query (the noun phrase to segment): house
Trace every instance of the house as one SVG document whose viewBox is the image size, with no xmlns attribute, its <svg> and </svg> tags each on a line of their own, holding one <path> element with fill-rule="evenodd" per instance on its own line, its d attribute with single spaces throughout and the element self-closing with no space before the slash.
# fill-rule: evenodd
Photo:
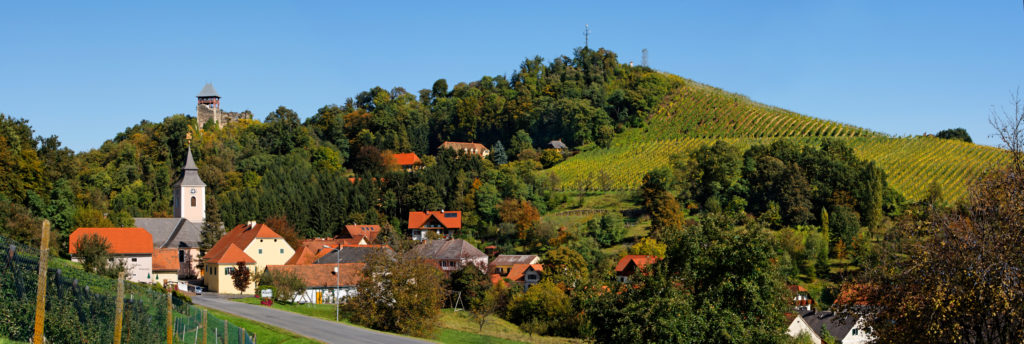
<svg viewBox="0 0 1024 344">
<path fill-rule="evenodd" d="M 189 279 L 198 276 L 199 271 L 200 255 L 199 245 L 201 241 L 201 230 L 199 225 L 184 218 L 134 218 L 135 227 L 143 228 L 151 234 L 153 247 L 156 252 L 167 249 L 176 251 L 176 264 L 177 275 L 175 279 Z"/>
<path fill-rule="evenodd" d="M 414 153 L 394 153 L 393 157 L 397 165 L 402 169 L 407 172 L 411 172 L 422 168 L 423 164 L 419 157 Z"/>
<path fill-rule="evenodd" d="M 447 141 L 442 143 L 439 147 L 439 149 L 451 149 L 463 152 L 469 154 L 480 156 L 482 158 L 486 158 L 490 154 L 490 150 L 483 145 L 478 143 L 462 142 L 455 142 Z"/>
<path fill-rule="evenodd" d="M 540 282 L 543 274 L 543 265 L 538 263 L 530 264 L 517 264 L 510 265 L 507 270 L 502 270 L 496 269 L 492 271 L 502 271 L 497 273 L 492 273 L 488 276 L 493 285 L 505 281 L 510 281 L 522 287 L 524 292 L 533 285 Z"/>
<path fill-rule="evenodd" d="M 528 265 L 540 263 L 540 258 L 536 255 L 506 255 L 502 254 L 494 258 L 488 265 L 488 274 L 499 274 L 503 276 L 509 273 L 513 265 L 519 264 Z"/>
<path fill-rule="evenodd" d="M 461 239 L 447 240 L 425 240 L 420 244 L 411 249 L 407 254 L 435 265 L 443 271 L 450 273 L 461 269 L 467 265 L 472 265 L 478 268 L 483 273 L 488 264 L 488 257 L 471 244 Z"/>
<path fill-rule="evenodd" d="M 175 279 L 188 279 L 195 278 L 199 274 L 201 231 L 201 226 L 205 219 L 205 198 L 206 185 L 200 178 L 197 166 L 189 147 L 182 171 L 182 176 L 172 185 L 174 218 L 134 218 L 134 226 L 148 231 L 152 237 L 152 245 L 154 250 L 173 249 L 177 250 L 178 275 Z M 163 270 L 169 267 L 161 266 Z"/>
<path fill-rule="evenodd" d="M 821 343 L 821 338 L 825 336 L 823 331 L 827 331 L 832 337 L 836 339 L 836 343 L 849 344 L 858 344 L 867 343 L 873 340 L 870 328 L 866 326 L 865 319 L 855 314 L 841 313 L 836 313 L 829 311 L 810 311 L 801 316 L 802 320 L 806 323 L 807 327 L 814 331 L 812 338 L 816 337 L 819 339 L 814 343 Z M 791 330 L 795 327 L 791 322 L 790 328 Z M 791 331 L 789 335 L 794 335 Z"/>
<path fill-rule="evenodd" d="M 383 250 L 388 256 L 393 256 L 394 252 L 390 247 L 383 245 L 341 245 L 340 247 L 332 250 L 316 259 L 312 264 L 335 264 L 339 262 L 343 264 L 356 263 L 365 263 L 368 256 L 372 253 Z"/>
<path fill-rule="evenodd" d="M 553 140 L 548 143 L 549 148 L 555 149 L 561 151 L 566 151 L 570 148 L 562 142 L 560 138 L 559 140 Z"/>
<path fill-rule="evenodd" d="M 411 236 L 413 240 L 426 240 L 428 232 L 433 232 L 443 237 L 448 238 L 454 237 L 456 231 L 460 229 L 462 222 L 462 215 L 461 211 L 426 211 L 410 212 L 408 219 L 408 227 L 411 232 Z"/>
<path fill-rule="evenodd" d="M 283 265 L 295 255 L 295 250 L 278 234 L 268 226 L 251 221 L 235 227 L 223 236 L 205 255 L 204 281 L 208 290 L 223 293 L 232 293 L 249 294 L 253 293 L 251 284 L 245 291 L 239 292 L 233 285 L 231 274 L 239 263 L 243 263 L 251 271 L 257 271 L 270 265 Z"/>
<path fill-rule="evenodd" d="M 177 283 L 179 279 L 180 273 L 179 250 L 171 248 L 172 249 L 156 249 L 153 254 L 152 261 L 152 277 L 151 282 L 157 284 L 163 285 L 167 283 Z"/>
<path fill-rule="evenodd" d="M 631 277 L 636 271 L 641 270 L 648 265 L 652 264 L 659 260 L 657 256 L 649 255 L 628 255 L 619 260 L 615 268 L 616 278 L 620 283 L 628 283 Z"/>
<path fill-rule="evenodd" d="M 377 237 L 381 231 L 381 227 L 378 225 L 365 225 L 354 224 L 350 225 L 345 225 L 344 230 L 343 237 L 352 238 L 357 238 L 361 237 L 365 239 L 366 244 L 370 244 L 375 242 Z"/>
<path fill-rule="evenodd" d="M 823 343 L 820 336 L 819 338 L 818 332 L 809 325 L 799 313 L 785 313 L 786 319 L 789 324 L 787 332 L 791 337 L 795 338 L 799 337 L 802 333 L 806 333 L 809 337 L 812 343 L 819 344 Z"/>
<path fill-rule="evenodd" d="M 287 271 L 295 273 L 303 280 L 306 288 L 305 292 L 294 296 L 291 302 L 302 303 L 335 303 L 347 296 L 354 295 L 356 291 L 356 286 L 361 278 L 362 271 L 366 264 L 362 263 L 339 264 L 285 265 L 270 265 L 266 267 L 266 271 Z"/>
<path fill-rule="evenodd" d="M 153 278 L 152 274 L 153 256 L 152 236 L 145 229 L 139 228 L 78 228 L 69 235 L 69 252 L 73 262 L 82 262 L 81 258 L 78 254 L 77 247 L 79 242 L 85 237 L 91 235 L 96 235 L 106 240 L 109 245 L 108 253 L 112 256 L 110 261 L 125 265 L 125 278 L 130 281 L 137 282 L 150 282 Z"/>
<path fill-rule="evenodd" d="M 804 287 L 797 285 L 788 285 L 787 288 L 789 290 L 792 297 L 791 302 L 792 307 L 793 305 L 793 310 L 798 311 L 809 311 L 812 309 L 813 301 L 810 297 L 809 292 Z"/>
</svg>

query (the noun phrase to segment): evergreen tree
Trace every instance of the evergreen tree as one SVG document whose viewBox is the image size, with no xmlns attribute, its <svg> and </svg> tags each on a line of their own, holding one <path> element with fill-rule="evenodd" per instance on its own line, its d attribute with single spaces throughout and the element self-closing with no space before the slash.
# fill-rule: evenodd
<svg viewBox="0 0 1024 344">
<path fill-rule="evenodd" d="M 491 161 L 498 165 L 502 165 L 508 162 L 508 157 L 504 147 L 500 140 L 492 146 L 491 151 L 490 157 Z"/>
</svg>

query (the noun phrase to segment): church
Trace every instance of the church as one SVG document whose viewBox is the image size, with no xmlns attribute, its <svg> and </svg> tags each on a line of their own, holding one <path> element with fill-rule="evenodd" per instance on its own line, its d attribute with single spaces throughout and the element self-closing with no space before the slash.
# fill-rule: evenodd
<svg viewBox="0 0 1024 344">
<path fill-rule="evenodd" d="M 194 279 L 200 277 L 198 268 L 200 252 L 199 247 L 201 240 L 201 228 L 205 220 L 206 198 L 206 184 L 201 180 L 190 147 L 187 154 L 182 177 L 172 185 L 174 218 L 156 218 L 146 217 L 134 218 L 134 226 L 144 229 L 151 234 L 153 243 L 153 272 L 165 280 Z"/>
</svg>

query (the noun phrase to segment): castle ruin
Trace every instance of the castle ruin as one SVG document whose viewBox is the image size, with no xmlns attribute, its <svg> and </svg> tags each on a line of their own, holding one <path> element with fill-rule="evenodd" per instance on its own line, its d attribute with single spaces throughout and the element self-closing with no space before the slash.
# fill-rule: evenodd
<svg viewBox="0 0 1024 344">
<path fill-rule="evenodd" d="M 207 83 L 197 96 L 198 101 L 197 108 L 197 122 L 201 128 L 208 122 L 212 120 L 218 127 L 222 127 L 226 124 L 241 119 L 252 119 L 252 114 L 248 110 L 240 113 L 236 112 L 225 112 L 220 109 L 220 97 L 212 85 L 212 83 Z"/>
</svg>

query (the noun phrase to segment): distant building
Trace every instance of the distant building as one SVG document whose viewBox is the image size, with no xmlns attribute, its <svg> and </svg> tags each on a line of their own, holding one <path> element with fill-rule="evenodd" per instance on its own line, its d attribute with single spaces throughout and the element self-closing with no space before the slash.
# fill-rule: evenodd
<svg viewBox="0 0 1024 344">
<path fill-rule="evenodd" d="M 460 142 L 455 142 L 447 141 L 442 143 L 439 149 L 451 149 L 464 152 L 464 153 L 476 155 L 480 156 L 482 158 L 486 158 L 490 154 L 490 150 L 482 144 L 478 143 Z"/>
<path fill-rule="evenodd" d="M 91 235 L 96 235 L 104 239 L 110 245 L 108 252 L 112 258 L 112 262 L 124 264 L 126 269 L 125 278 L 130 281 L 137 282 L 151 282 L 153 278 L 152 271 L 154 250 L 152 244 L 152 237 L 145 229 L 139 228 L 78 228 L 69 235 L 69 252 L 73 262 L 82 262 L 81 258 L 78 254 L 77 247 L 79 242 L 85 237 Z"/>
<path fill-rule="evenodd" d="M 488 263 L 488 257 L 471 244 L 461 239 L 453 240 L 426 240 L 409 251 L 406 254 L 412 257 L 423 260 L 435 265 L 444 272 L 449 273 L 462 269 L 465 265 L 472 265 L 484 273 Z"/>
<path fill-rule="evenodd" d="M 543 267 L 540 263 L 539 257 L 535 255 L 499 255 L 488 265 L 488 276 L 492 283 L 500 283 L 506 280 L 510 281 L 522 287 L 525 291 L 531 286 L 539 282 L 543 274 Z"/>
<path fill-rule="evenodd" d="M 178 282 L 179 278 L 179 272 L 181 265 L 179 262 L 179 250 L 171 248 L 172 249 L 156 249 L 153 254 L 152 263 L 152 282 L 157 284 L 172 283 Z"/>
<path fill-rule="evenodd" d="M 836 313 L 829 311 L 811 311 L 801 315 L 799 318 L 806 324 L 806 327 L 813 331 L 812 340 L 816 343 L 821 343 L 826 331 L 836 340 L 836 343 L 849 344 L 858 344 L 869 343 L 875 338 L 871 333 L 871 329 L 867 326 L 864 318 L 854 314 L 844 313 Z M 794 323 L 798 320 L 794 319 L 790 324 L 789 329 L 789 334 L 794 337 L 799 336 L 799 331 L 807 331 L 800 325 Z"/>
<path fill-rule="evenodd" d="M 211 83 L 207 83 L 197 96 L 197 123 L 201 129 L 207 122 L 211 121 L 222 128 L 225 124 L 242 119 L 252 119 L 252 114 L 248 111 L 240 113 L 232 112 L 225 112 L 220 109 L 220 97 Z"/>
<path fill-rule="evenodd" d="M 559 140 L 553 140 L 548 143 L 549 148 L 556 149 L 562 151 L 568 150 L 570 148 L 562 142 L 560 138 Z"/>
<path fill-rule="evenodd" d="M 344 230 L 343 237 L 355 239 L 360 238 L 364 238 L 366 244 L 371 244 L 375 242 L 377 237 L 380 233 L 381 229 L 380 225 L 367 225 L 353 224 L 351 225 L 345 225 Z"/>
<path fill-rule="evenodd" d="M 632 275 L 645 267 L 658 261 L 659 260 L 657 256 L 649 255 L 627 255 L 621 259 L 615 267 L 616 277 L 619 282 L 624 283 L 629 283 Z"/>
<path fill-rule="evenodd" d="M 239 263 L 243 263 L 252 273 L 271 265 L 283 265 L 295 255 L 295 250 L 278 234 L 264 224 L 257 224 L 254 220 L 235 227 L 225 234 L 221 238 L 205 255 L 204 280 L 208 290 L 230 294 L 249 294 L 253 292 L 251 285 L 241 292 L 234 288 L 231 274 L 236 268 Z"/>
<path fill-rule="evenodd" d="M 793 306 L 793 310 L 798 311 L 808 311 L 812 309 L 813 301 L 810 297 L 808 290 L 803 287 L 799 285 L 788 285 L 787 287 L 790 292 L 791 298 L 791 305 Z"/>
<path fill-rule="evenodd" d="M 407 172 L 411 172 L 417 170 L 423 166 L 421 159 L 414 153 L 397 153 L 393 155 L 397 165 L 402 169 Z"/>
<path fill-rule="evenodd" d="M 326 254 L 321 256 L 314 261 L 314 264 L 337 264 L 339 261 L 341 264 L 354 263 L 365 263 L 369 255 L 375 252 L 382 251 L 389 256 L 393 256 L 394 252 L 390 247 L 383 245 L 343 245 L 338 248 L 332 249 Z"/>
<path fill-rule="evenodd" d="M 291 301 L 297 303 L 312 303 L 316 304 L 327 303 L 335 303 L 347 296 L 355 294 L 357 285 L 362 276 L 362 270 L 366 264 L 360 263 L 344 264 L 339 265 L 335 264 L 295 265 L 270 265 L 266 267 L 266 271 L 286 271 L 294 273 L 302 279 L 306 288 L 305 292 L 294 296 Z"/>
<path fill-rule="evenodd" d="M 414 240 L 424 240 L 428 238 L 427 233 L 432 232 L 440 236 L 447 238 L 452 238 L 461 227 L 462 221 L 461 211 L 445 211 L 427 211 L 409 212 L 408 227 L 411 232 L 411 238 Z"/>
</svg>

